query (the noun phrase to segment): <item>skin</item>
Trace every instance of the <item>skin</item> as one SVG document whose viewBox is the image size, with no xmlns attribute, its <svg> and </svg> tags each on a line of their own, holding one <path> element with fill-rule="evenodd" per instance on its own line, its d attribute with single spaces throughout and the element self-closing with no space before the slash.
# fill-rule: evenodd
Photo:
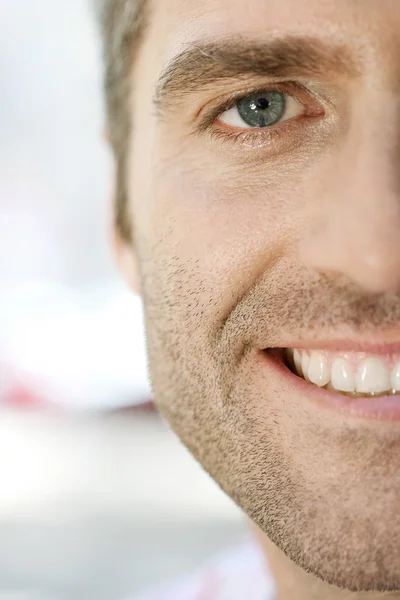
<svg viewBox="0 0 400 600">
<path fill-rule="evenodd" d="M 119 261 L 132 286 L 141 292 L 144 300 L 150 369 L 157 403 L 178 435 L 209 473 L 252 519 L 277 581 L 279 599 L 400 598 L 400 424 L 352 418 L 318 405 L 263 359 L 263 348 L 296 346 L 296 342 L 308 341 L 317 349 L 319 340 L 338 339 L 373 341 L 378 333 L 398 342 L 400 265 L 400 209 L 399 146 L 400 5 L 398 0 L 236 0 L 153 0 L 149 25 L 132 74 L 135 89 L 132 101 L 133 130 L 128 166 L 129 211 L 134 233 L 134 248 L 115 236 Z M 205 38 L 219 40 L 236 34 L 262 44 L 267 37 L 291 34 L 310 36 L 344 50 L 357 69 L 330 69 L 301 80 L 317 93 L 317 100 L 306 93 L 303 102 L 324 108 L 322 117 L 298 118 L 273 136 L 267 134 L 242 142 L 196 130 L 197 115 L 225 96 L 256 85 L 269 89 L 274 82 L 267 77 L 229 78 L 180 95 L 181 101 L 162 101 L 159 113 L 152 103 L 160 76 L 176 54 Z"/>
</svg>

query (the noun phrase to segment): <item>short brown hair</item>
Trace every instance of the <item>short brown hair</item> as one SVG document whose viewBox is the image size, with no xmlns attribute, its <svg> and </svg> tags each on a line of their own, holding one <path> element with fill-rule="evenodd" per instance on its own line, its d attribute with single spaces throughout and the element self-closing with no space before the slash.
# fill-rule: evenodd
<svg viewBox="0 0 400 600">
<path fill-rule="evenodd" d="M 129 101 L 131 94 L 131 76 L 134 54 L 144 27 L 144 5 L 146 0 L 95 0 L 100 20 L 104 52 L 104 76 L 109 137 L 115 154 L 117 170 L 117 185 L 115 201 L 115 222 L 121 236 L 128 242 L 132 239 L 131 225 L 127 216 L 126 162 L 129 139 L 132 127 Z"/>
</svg>

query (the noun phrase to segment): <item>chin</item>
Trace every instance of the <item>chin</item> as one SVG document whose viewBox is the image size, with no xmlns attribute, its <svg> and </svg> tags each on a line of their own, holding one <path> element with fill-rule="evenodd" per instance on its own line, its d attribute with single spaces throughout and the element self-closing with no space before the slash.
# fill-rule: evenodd
<svg viewBox="0 0 400 600">
<path fill-rule="evenodd" d="M 344 557 L 348 556 L 347 560 L 350 562 L 354 558 L 354 562 L 346 566 L 339 564 L 344 569 L 333 572 L 331 567 L 327 569 L 321 568 L 314 568 L 311 566 L 306 570 L 329 585 L 351 592 L 356 592 L 360 593 L 365 592 L 400 592 L 400 575 L 398 571 L 398 566 L 394 563 L 390 566 L 385 566 L 383 561 L 377 560 L 375 556 L 370 562 L 364 557 L 357 556 L 353 557 L 345 552 Z M 380 564 L 382 564 L 382 568 L 378 569 Z"/>
<path fill-rule="evenodd" d="M 327 584 L 351 592 L 400 592 L 400 537 L 399 524 L 394 530 L 390 525 L 389 520 L 365 528 L 365 522 L 357 522 L 356 517 L 352 525 L 347 519 L 342 519 L 338 516 L 336 529 L 329 528 L 325 529 L 314 522 L 314 526 L 319 528 L 320 535 L 313 533 L 308 523 L 308 531 L 299 529 L 286 545 L 282 537 L 275 542 L 291 561 L 308 573 Z"/>
</svg>

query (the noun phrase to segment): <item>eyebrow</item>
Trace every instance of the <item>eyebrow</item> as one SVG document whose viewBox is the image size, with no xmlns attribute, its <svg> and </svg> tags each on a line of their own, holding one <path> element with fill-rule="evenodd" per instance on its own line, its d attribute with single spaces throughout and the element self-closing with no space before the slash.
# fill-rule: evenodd
<svg viewBox="0 0 400 600">
<path fill-rule="evenodd" d="M 189 93 L 193 93 L 219 81 L 231 78 L 239 78 L 252 75 L 273 78 L 291 78 L 305 76 L 326 77 L 328 73 L 354 77 L 359 73 L 359 69 L 348 49 L 343 45 L 332 44 L 313 37 L 286 36 L 264 41 L 249 41 L 242 37 L 233 37 L 223 40 L 200 41 L 194 42 L 170 61 L 161 74 L 155 89 L 154 102 L 157 109 L 165 109 L 165 105 L 180 100 Z"/>
</svg>

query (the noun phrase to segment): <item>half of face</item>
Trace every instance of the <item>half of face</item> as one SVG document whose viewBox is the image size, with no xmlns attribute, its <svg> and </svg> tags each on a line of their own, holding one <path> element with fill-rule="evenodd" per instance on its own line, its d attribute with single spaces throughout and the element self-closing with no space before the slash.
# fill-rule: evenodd
<svg viewBox="0 0 400 600">
<path fill-rule="evenodd" d="M 156 400 L 178 435 L 220 485 L 294 562 L 327 582 L 352 590 L 400 590 L 400 394 L 400 253 L 399 106 L 400 6 L 396 0 L 364 0 L 361 11 L 359 0 L 246 1 L 210 0 L 154 0 L 152 16 L 133 74 L 135 86 L 132 103 L 134 128 L 129 155 L 129 211 L 134 226 L 135 248 L 128 248 L 141 282 L 145 310 L 150 368 Z"/>
</svg>

